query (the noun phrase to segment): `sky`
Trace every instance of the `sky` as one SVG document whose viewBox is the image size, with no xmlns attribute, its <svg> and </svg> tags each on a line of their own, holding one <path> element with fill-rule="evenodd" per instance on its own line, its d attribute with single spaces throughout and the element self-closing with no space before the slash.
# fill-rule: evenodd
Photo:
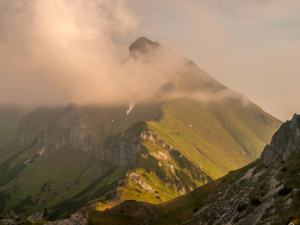
<svg viewBox="0 0 300 225">
<path fill-rule="evenodd" d="M 136 82 L 137 76 L 130 81 L 124 76 L 120 76 L 116 68 L 121 61 L 128 56 L 128 46 L 141 35 L 176 50 L 191 60 L 217 80 L 231 89 L 244 95 L 267 112 L 284 121 L 291 118 L 294 113 L 300 114 L 300 62 L 300 2 L 295 0 L 213 0 L 209 1 L 203 0 L 154 0 L 150 1 L 138 0 L 30 0 L 0 0 L 0 102 L 26 103 L 31 102 L 39 103 L 46 102 L 53 104 L 62 101 L 80 101 L 106 99 L 121 99 L 125 92 L 135 97 L 142 90 Z M 148 73 L 143 77 L 150 84 L 152 79 Z M 158 76 L 154 81 L 163 83 Z M 147 85 L 146 89 L 153 89 L 153 85 Z"/>
<path fill-rule="evenodd" d="M 244 95 L 267 112 L 284 121 L 292 118 L 293 113 L 300 113 L 300 2 L 296 0 L 289 0 L 285 1 L 277 0 L 215 0 L 209 1 L 201 0 L 175 1 L 168 0 L 152 1 L 131 0 L 129 3 L 132 10 L 141 20 L 138 30 L 138 36 L 145 36 L 178 50 L 184 55 L 193 61 L 202 69 L 226 86 Z"/>
</svg>

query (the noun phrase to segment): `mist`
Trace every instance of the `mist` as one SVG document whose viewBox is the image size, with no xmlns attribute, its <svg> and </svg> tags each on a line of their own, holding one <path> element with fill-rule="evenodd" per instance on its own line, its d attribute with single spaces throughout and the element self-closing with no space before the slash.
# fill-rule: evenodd
<svg viewBox="0 0 300 225">
<path fill-rule="evenodd" d="M 243 96 L 223 87 L 215 93 L 202 90 L 186 91 L 180 83 L 186 74 L 193 74 L 193 69 L 184 72 L 189 62 L 181 53 L 156 43 L 150 42 L 143 46 L 143 51 L 133 51 L 129 53 L 129 44 L 135 41 L 141 20 L 128 7 L 128 3 L 124 0 L 93 0 L 89 1 L 79 0 L 72 1 L 68 0 L 14 0 L 10 1 L 0 0 L 0 59 L 0 103 L 36 106 L 41 105 L 65 105 L 72 101 L 78 104 L 101 104 L 110 105 L 127 104 L 130 112 L 136 102 L 154 100 L 163 101 L 174 98 L 192 98 L 203 102 L 220 100 L 224 98 L 233 99 L 240 99 L 244 106 L 250 101 Z M 219 89 L 220 84 L 203 71 L 196 79 L 209 85 L 215 82 Z M 170 85 L 177 88 L 173 91 L 161 91 Z M 194 83 L 194 79 L 187 82 Z"/>
<path fill-rule="evenodd" d="M 1 0 L 0 29 L 1 29 L 0 40 L 0 102 L 7 102 L 19 104 L 63 104 L 73 101 L 80 103 L 95 102 L 106 102 L 117 101 L 122 95 L 119 90 L 122 83 L 119 76 L 120 56 L 124 51 L 121 44 L 125 40 L 133 38 L 140 20 L 133 16 L 123 0 L 110 1 L 106 0 L 94 0 L 90 1 L 78 0 L 73 1 L 65 0 L 48 0 L 38 1 L 15 0 L 9 1 Z"/>
<path fill-rule="evenodd" d="M 94 0 L 90 1 L 78 0 L 73 1 L 65 0 L 38 0 L 30 1 L 22 0 L 2 1 L 1 21 L 0 50 L 0 102 L 5 103 L 32 105 L 49 105 L 66 104 L 71 101 L 80 104 L 96 103 L 101 104 L 119 104 L 137 102 L 152 98 L 167 84 L 174 78 L 176 70 L 184 65 L 185 59 L 178 53 L 165 47 L 155 49 L 149 45 L 144 46 L 149 53 L 141 53 L 137 51 L 135 57 L 128 57 L 128 46 L 124 47 L 122 43 L 134 39 L 140 20 L 134 16 L 126 6 L 126 1 L 120 0 L 111 1 L 105 0 Z M 121 58 L 126 59 L 121 66 Z"/>
</svg>

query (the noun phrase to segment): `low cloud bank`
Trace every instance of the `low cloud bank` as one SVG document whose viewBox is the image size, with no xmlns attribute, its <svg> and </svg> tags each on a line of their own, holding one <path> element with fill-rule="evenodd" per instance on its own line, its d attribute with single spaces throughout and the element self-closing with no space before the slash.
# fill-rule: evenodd
<svg viewBox="0 0 300 225">
<path fill-rule="evenodd" d="M 79 0 L 70 1 L 66 0 L 0 0 L 0 33 L 0 103 L 9 103 L 31 105 L 49 104 L 48 105 L 66 104 L 72 101 L 81 104 L 97 103 L 102 104 L 119 104 L 135 102 L 156 98 L 161 101 L 172 98 L 188 97 L 203 101 L 217 100 L 224 98 L 241 98 L 237 94 L 226 89 L 215 92 L 214 94 L 198 90 L 187 93 L 179 90 L 162 92 L 167 85 L 178 86 L 184 77 L 182 73 L 183 68 L 187 67 L 188 60 L 175 51 L 151 42 L 145 44 L 143 51 L 137 51 L 121 64 L 121 57 L 125 58 L 128 54 L 128 47 L 123 45 L 130 40 L 134 40 L 139 24 L 139 18 L 136 18 L 128 8 L 125 0 L 93 0 L 89 1 Z M 216 82 L 203 72 L 201 79 L 205 82 L 209 81 Z"/>
</svg>

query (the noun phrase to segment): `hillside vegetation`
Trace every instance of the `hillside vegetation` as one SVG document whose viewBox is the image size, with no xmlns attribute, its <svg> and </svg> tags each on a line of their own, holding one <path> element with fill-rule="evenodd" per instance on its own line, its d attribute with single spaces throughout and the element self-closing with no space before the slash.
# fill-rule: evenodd
<svg viewBox="0 0 300 225">
<path fill-rule="evenodd" d="M 10 113 L 0 114 L 0 124 L 7 122 L 7 129 L 0 130 L 0 142 L 6 138 L 9 140 L 0 149 L 0 213 L 4 214 L 12 210 L 25 217 L 37 214 L 41 214 L 49 220 L 66 217 L 78 210 L 90 206 L 102 210 L 112 207 L 126 200 L 135 200 L 158 204 L 192 192 L 198 187 L 217 179 L 231 171 L 240 168 L 257 159 L 262 151 L 264 146 L 270 142 L 272 134 L 277 130 L 281 122 L 267 113 L 241 95 L 230 90 L 218 82 L 186 58 L 174 54 L 172 50 L 144 38 L 139 38 L 130 48 L 129 57 L 121 64 L 124 70 L 136 65 L 145 66 L 169 78 L 168 82 L 153 93 L 147 93 L 151 97 L 136 102 L 129 113 L 129 101 L 119 105 L 78 105 L 72 102 L 65 107 L 39 107 L 20 119 L 21 113 L 8 120 Z M 175 56 L 179 64 L 171 63 Z"/>
</svg>

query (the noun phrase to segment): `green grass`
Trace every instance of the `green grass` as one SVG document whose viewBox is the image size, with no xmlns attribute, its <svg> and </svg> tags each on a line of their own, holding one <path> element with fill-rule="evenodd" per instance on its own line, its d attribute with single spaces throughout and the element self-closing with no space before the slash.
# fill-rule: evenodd
<svg viewBox="0 0 300 225">
<path fill-rule="evenodd" d="M 3 211 L 8 211 L 29 195 L 36 204 L 27 204 L 23 206 L 22 216 L 28 216 L 42 208 L 52 209 L 52 213 L 58 208 L 54 208 L 64 202 L 73 210 L 105 199 L 109 203 L 121 200 L 134 199 L 157 203 L 172 199 L 180 195 L 174 189 L 173 184 L 184 187 L 189 192 L 196 187 L 204 184 L 212 178 L 216 179 L 232 170 L 239 168 L 258 158 L 266 143 L 270 141 L 271 136 L 281 123 L 252 103 L 244 106 L 237 102 L 229 100 L 202 102 L 185 98 L 179 98 L 157 103 L 137 104 L 130 113 L 126 115 L 127 106 L 114 107 L 92 106 L 78 106 L 80 119 L 88 121 L 92 124 L 98 145 L 103 147 L 106 141 L 116 142 L 116 134 L 121 131 L 129 132 L 148 129 L 162 138 L 175 149 L 171 151 L 147 140 L 138 142 L 143 145 L 136 165 L 116 168 L 97 181 L 93 182 L 93 176 L 95 172 L 95 157 L 83 152 L 66 149 L 60 151 L 47 148 L 45 153 L 39 157 L 36 147 L 30 146 L 24 149 L 11 145 L 1 151 L 0 178 L 0 193 L 5 192 L 11 194 L 11 199 L 7 203 Z M 41 127 L 54 127 L 56 122 L 63 110 L 62 108 L 50 109 L 46 107 L 41 107 L 30 114 L 25 118 L 30 119 L 35 132 Z M 137 184 L 123 175 L 127 170 L 138 173 L 150 187 L 158 193 L 161 199 L 155 198 L 154 194 L 141 189 Z M 67 216 L 68 213 L 53 213 L 59 216 Z M 125 179 L 121 187 L 117 183 L 121 179 Z M 31 158 L 28 166 L 23 162 Z M 166 155 L 167 159 L 160 156 L 162 152 Z M 174 172 L 171 171 L 171 165 L 174 166 Z M 148 155 L 147 159 L 142 155 Z"/>
<path fill-rule="evenodd" d="M 22 150 L 18 152 L 12 157 L 8 159 L 2 163 L 0 165 L 0 173 L 1 175 L 5 173 L 6 173 L 9 168 L 11 164 L 17 157 L 28 149 L 32 147 L 37 144 L 37 139 L 36 139 L 31 143 L 27 146 L 27 147 Z M 1 183 L 0 186 L 2 186 Z"/>
<path fill-rule="evenodd" d="M 149 128 L 150 128 L 185 156 L 201 166 L 210 175 L 214 178 L 220 177 L 231 170 L 239 168 L 249 163 L 258 158 L 265 145 L 270 141 L 272 135 L 278 128 L 281 122 L 265 113 L 252 103 L 244 107 L 226 100 L 217 103 L 213 102 L 205 103 L 190 99 L 176 99 L 167 101 L 161 106 L 164 112 L 164 119 L 161 121 L 148 121 Z M 261 115 L 264 115 L 263 120 Z"/>
<path fill-rule="evenodd" d="M 57 204 L 62 201 L 78 193 L 90 183 L 95 172 L 94 157 L 86 153 L 80 151 L 68 150 L 60 151 L 49 149 L 41 156 L 37 157 L 36 150 L 28 149 L 20 155 L 20 158 L 25 153 L 26 157 L 22 159 L 24 161 L 31 157 L 31 162 L 28 166 L 21 164 L 26 168 L 18 175 L 18 179 L 13 180 L 3 187 L 0 190 L 6 190 L 12 193 L 11 198 L 6 204 L 5 211 L 11 210 L 19 202 L 27 196 L 31 196 L 33 200 L 37 204 L 24 206 L 26 210 L 20 214 L 26 217 L 32 214 L 32 212 L 37 211 L 42 207 L 45 208 L 50 208 L 53 204 Z M 6 172 L 8 172 L 18 167 L 16 166 Z M 30 180 L 30 185 L 28 185 L 28 180 Z M 79 176 L 82 179 L 78 180 Z M 17 157 L 15 161 L 19 160 Z"/>
</svg>

